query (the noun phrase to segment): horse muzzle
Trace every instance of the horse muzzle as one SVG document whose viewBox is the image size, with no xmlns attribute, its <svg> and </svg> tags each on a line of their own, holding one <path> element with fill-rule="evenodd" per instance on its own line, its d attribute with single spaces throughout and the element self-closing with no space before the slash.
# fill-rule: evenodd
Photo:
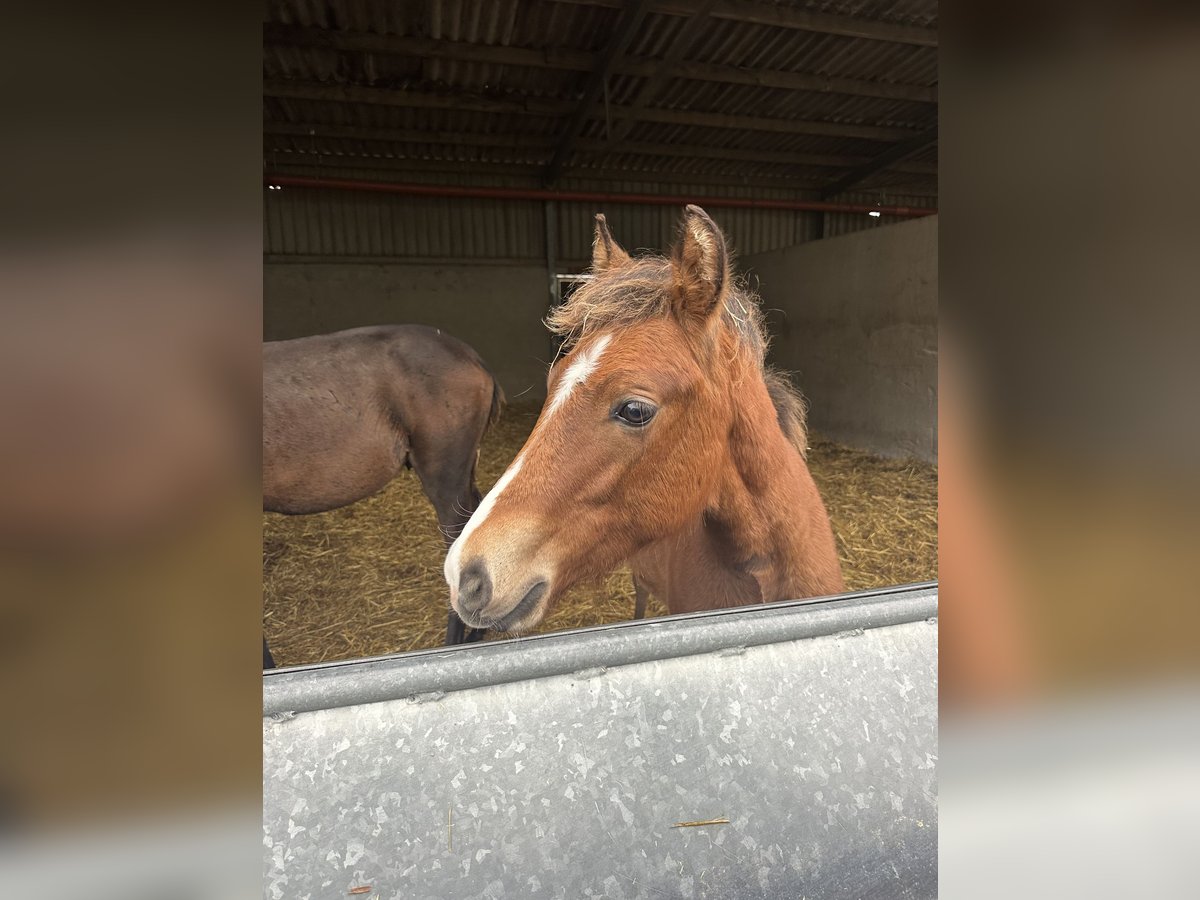
<svg viewBox="0 0 1200 900">
<path fill-rule="evenodd" d="M 474 559 L 462 568 L 452 605 L 464 622 L 475 628 L 489 628 L 502 631 L 527 630 L 537 624 L 544 615 L 543 602 L 549 593 L 550 581 L 546 577 L 537 576 L 523 583 L 518 590 L 498 592 L 491 572 L 483 559 Z"/>
</svg>

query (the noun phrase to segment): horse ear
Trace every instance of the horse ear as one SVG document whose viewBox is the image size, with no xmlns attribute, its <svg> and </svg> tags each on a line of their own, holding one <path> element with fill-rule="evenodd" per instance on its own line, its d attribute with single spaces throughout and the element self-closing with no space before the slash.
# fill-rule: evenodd
<svg viewBox="0 0 1200 900">
<path fill-rule="evenodd" d="M 609 230 L 605 216 L 598 213 L 595 217 L 595 230 L 593 244 L 592 271 L 597 272 L 622 264 L 630 259 L 629 255 L 614 239 Z"/>
<path fill-rule="evenodd" d="M 674 249 L 671 262 L 675 281 L 675 301 L 677 310 L 682 317 L 705 321 L 722 306 L 729 285 L 729 256 L 724 237 L 718 226 L 704 210 L 694 205 L 687 205 L 681 227 L 681 236 Z"/>
</svg>

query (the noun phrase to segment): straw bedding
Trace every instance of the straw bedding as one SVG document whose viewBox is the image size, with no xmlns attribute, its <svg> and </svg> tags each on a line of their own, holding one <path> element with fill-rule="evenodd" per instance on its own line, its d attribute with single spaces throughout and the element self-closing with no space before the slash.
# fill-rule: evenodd
<svg viewBox="0 0 1200 900">
<path fill-rule="evenodd" d="M 384 654 L 438 646 L 444 642 L 447 610 L 442 568 L 444 549 L 432 509 L 413 474 L 405 473 L 380 494 L 345 508 L 311 516 L 264 515 L 263 572 L 265 633 L 279 666 Z M 808 462 L 831 514 L 848 590 L 937 578 L 937 475 L 935 467 L 912 461 L 887 460 L 814 438 Z M 602 582 L 577 587 L 563 599 L 537 630 L 552 631 L 631 619 L 635 597 L 628 571 L 617 571 Z M 508 409 L 483 442 L 478 473 L 479 488 L 485 493 L 516 455 L 536 420 L 536 411 Z M 652 597 L 647 616 L 667 614 L 665 608 Z"/>
</svg>

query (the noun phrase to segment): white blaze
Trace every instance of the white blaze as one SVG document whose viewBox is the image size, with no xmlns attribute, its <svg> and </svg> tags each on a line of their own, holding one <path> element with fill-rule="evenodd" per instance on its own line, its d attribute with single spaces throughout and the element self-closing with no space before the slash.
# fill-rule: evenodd
<svg viewBox="0 0 1200 900">
<path fill-rule="evenodd" d="M 600 336 L 590 347 L 582 350 L 563 375 L 545 411 L 548 418 L 563 405 L 578 385 L 584 383 L 596 368 L 603 353 L 610 341 L 611 335 Z"/>
<path fill-rule="evenodd" d="M 452 597 L 456 597 L 460 573 L 460 559 L 463 547 L 470 536 L 484 521 L 490 513 L 500 495 L 522 469 L 523 455 L 515 460 L 484 498 L 448 551 L 444 566 L 444 574 L 450 589 Z M 564 404 L 578 385 L 584 383 L 595 370 L 603 353 L 611 339 L 611 335 L 602 335 L 591 346 L 581 350 L 563 375 L 543 414 L 548 418 Z"/>
<path fill-rule="evenodd" d="M 453 595 L 456 595 L 459 578 L 459 560 L 462 547 L 469 536 L 484 520 L 490 512 L 499 496 L 521 469 L 524 456 L 519 456 L 491 489 L 469 519 L 459 536 L 452 545 L 447 555 L 444 566 L 444 574 Z"/>
</svg>

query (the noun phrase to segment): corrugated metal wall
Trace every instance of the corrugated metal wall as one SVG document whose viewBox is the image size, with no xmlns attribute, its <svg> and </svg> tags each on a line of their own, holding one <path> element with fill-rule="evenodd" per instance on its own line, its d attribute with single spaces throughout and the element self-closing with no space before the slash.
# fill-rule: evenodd
<svg viewBox="0 0 1200 900">
<path fill-rule="evenodd" d="M 546 258 L 545 202 L 413 197 L 376 193 L 303 188 L 264 190 L 264 251 L 268 258 L 454 261 L 466 263 L 544 262 Z M 680 214 L 679 207 L 612 204 L 607 207 L 572 202 L 558 204 L 556 257 L 560 271 L 580 268 L 590 257 L 593 214 L 604 211 L 618 240 L 629 249 L 663 250 L 673 241 Z M 821 236 L 822 214 L 792 211 L 718 208 L 711 210 L 736 253 L 743 256 L 793 245 Z M 635 180 L 626 181 L 571 179 L 562 189 L 620 193 L 646 193 L 680 197 L 680 206 L 694 198 L 749 195 L 745 187 L 668 184 Z M 467 174 L 433 173 L 421 177 L 403 174 L 404 181 L 461 185 L 466 184 L 511 187 L 537 187 L 532 179 L 516 176 L 490 176 L 485 181 Z M 825 237 L 891 222 L 863 215 L 827 214 Z M 338 168 L 336 177 L 399 181 L 396 173 Z M 794 200 L 799 194 L 785 189 L 755 189 L 752 196 Z M 914 206 L 933 205 L 932 198 L 887 196 L 882 202 Z M 289 167 L 289 174 L 330 175 L 329 169 Z M 857 195 L 845 198 L 857 202 L 881 202 L 879 196 Z"/>
<path fill-rule="evenodd" d="M 891 217 L 873 217 L 859 213 L 825 213 L 824 237 L 830 237 L 895 223 L 898 219 Z M 914 195 L 871 192 L 843 194 L 834 199 L 838 202 L 864 204 L 876 203 L 895 206 L 905 206 L 921 208 L 934 208 L 937 204 L 936 198 L 922 195 Z"/>
<path fill-rule="evenodd" d="M 408 197 L 395 195 L 303 188 L 266 191 L 264 251 L 270 257 L 311 257 L 348 259 L 413 259 L 488 262 L 545 260 L 545 228 L 541 203 Z"/>
<path fill-rule="evenodd" d="M 572 262 L 586 262 L 591 256 L 594 214 L 603 211 L 616 238 L 628 251 L 647 250 L 663 252 L 674 242 L 681 217 L 682 206 L 693 199 L 707 197 L 745 196 L 746 192 L 735 188 L 707 186 L 686 187 L 638 182 L 618 183 L 596 181 L 575 186 L 570 189 L 680 196 L 679 206 L 654 206 L 617 203 L 602 206 L 586 203 L 560 203 L 558 210 L 558 254 L 561 259 Z M 759 210 L 715 207 L 709 211 L 721 226 L 735 254 L 744 255 L 788 246 L 816 238 L 820 217 L 810 213 L 782 210 Z M 786 200 L 796 195 L 777 190 L 768 192 L 758 191 L 757 195 Z"/>
</svg>

